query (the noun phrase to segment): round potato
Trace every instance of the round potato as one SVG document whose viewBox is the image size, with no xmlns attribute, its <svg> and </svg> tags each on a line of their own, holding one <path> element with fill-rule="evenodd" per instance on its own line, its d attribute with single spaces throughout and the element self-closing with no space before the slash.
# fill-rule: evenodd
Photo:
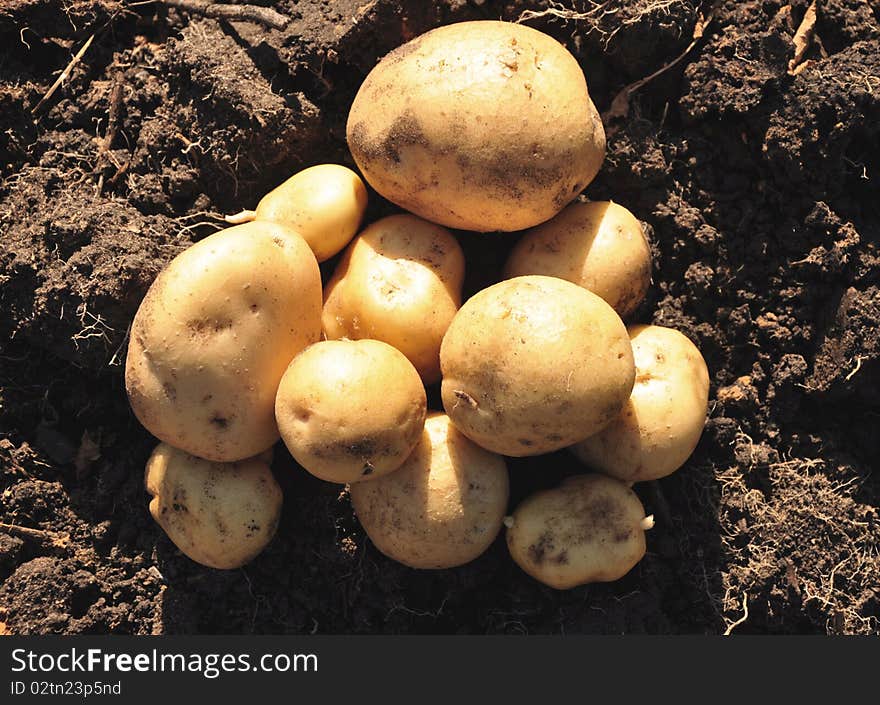
<svg viewBox="0 0 880 705">
<path fill-rule="evenodd" d="M 441 347 L 442 403 L 456 427 L 473 441 L 494 452 L 510 456 L 538 455 L 565 447 L 596 433 L 619 414 L 631 392 L 635 375 L 631 345 L 624 324 L 612 308 L 597 295 L 562 279 L 535 275 L 506 280 L 481 291 L 464 304 L 449 327 Z"/>
<path fill-rule="evenodd" d="M 356 234 L 367 206 L 367 191 L 363 182 L 355 172 L 339 164 L 321 164 L 300 171 L 264 196 L 259 202 L 255 211 L 256 219 L 277 222 L 287 226 L 296 231 L 306 240 L 318 261 L 323 262 L 341 251 Z"/>
<path fill-rule="evenodd" d="M 404 355 L 388 344 L 374 340 L 353 340 L 322 341 L 307 348 L 293 360 L 281 380 L 276 399 L 276 417 L 282 438 L 296 461 L 312 474 L 324 480 L 343 484 L 375 479 L 397 469 L 402 464 L 421 438 L 426 415 L 426 393 L 417 371 Z"/>
<path fill-rule="evenodd" d="M 651 282 L 651 252 L 641 224 L 626 208 L 609 201 L 572 203 L 548 222 L 526 231 L 511 253 L 505 266 L 505 278 L 527 275 L 544 275 L 562 278 L 588 289 L 608 302 L 623 319 L 631 314 L 645 297 Z"/>
<path fill-rule="evenodd" d="M 439 351 L 442 339 L 461 302 L 461 292 L 464 276 L 464 255 L 458 242 L 448 230 L 409 214 L 385 217 L 367 227 L 350 245 L 325 289 L 325 301 L 322 319 L 326 339 L 375 339 L 388 343 L 402 352 L 415 367 L 426 384 L 435 383 L 440 377 Z"/>
<path fill-rule="evenodd" d="M 630 398 L 622 413 L 602 431 L 571 447 L 578 458 L 592 468 L 630 483 L 658 479 L 672 473 L 681 467 L 692 454 L 702 434 L 708 411 L 709 376 L 706 364 L 699 350 L 685 335 L 673 329 L 652 325 L 632 325 L 628 330 L 632 342 L 636 371 L 635 384 Z"/>
<path fill-rule="evenodd" d="M 511 557 L 525 572 L 546 585 L 560 590 L 594 582 L 607 582 L 619 579 L 632 569 L 646 553 L 645 531 L 653 526 L 653 518 L 645 516 L 643 505 L 631 489 L 618 480 L 597 474 L 568 477 L 559 487 L 534 494 L 523 501 L 505 522 L 508 528 L 506 538 Z"/>
<path fill-rule="evenodd" d="M 585 77 L 575 58 L 555 39 L 526 25 L 487 20 L 452 24 L 429 31 L 389 53 L 367 76 L 354 99 L 347 121 L 347 141 L 352 154 L 365 178 L 380 194 L 412 213 L 449 227 L 483 232 L 521 230 L 550 219 L 574 198 L 593 180 L 605 156 L 605 135 L 601 120 L 589 95 Z"/>
<path fill-rule="evenodd" d="M 378 479 L 351 485 L 350 494 L 356 515 L 374 545 L 385 555 L 411 568 L 434 569 L 449 568 L 469 562 L 483 553 L 498 535 L 507 506 L 509 493 L 508 474 L 504 459 L 477 446 L 457 431 L 445 414 L 433 413 L 427 417 L 419 444 L 398 470 Z"/>
<path fill-rule="evenodd" d="M 255 457 L 232 463 L 221 463 L 206 461 L 162 443 L 153 452 L 146 465 L 145 488 L 152 497 L 149 505 L 150 513 L 175 545 L 192 560 L 212 568 L 231 569 L 244 565 L 261 552 L 274 536 L 281 514 L 282 492 L 264 458 Z"/>
<path fill-rule="evenodd" d="M 125 371 L 126 387 L 133 412 L 148 431 L 161 440 L 194 455 L 213 461 L 233 461 L 254 456 L 272 446 L 279 437 L 274 415 L 274 401 L 279 382 L 289 362 L 299 351 L 320 338 L 321 286 L 318 264 L 310 248 L 298 234 L 279 224 L 255 221 L 220 231 L 191 246 L 172 260 L 150 287 L 132 322 Z"/>
</svg>

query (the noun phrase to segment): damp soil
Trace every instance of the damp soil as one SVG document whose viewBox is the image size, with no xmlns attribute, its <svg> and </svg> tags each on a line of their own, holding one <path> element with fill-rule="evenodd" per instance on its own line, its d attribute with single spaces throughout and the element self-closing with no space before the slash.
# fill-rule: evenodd
<svg viewBox="0 0 880 705">
<path fill-rule="evenodd" d="M 809 6 L 804 0 L 577 2 L 553 3 L 517 1 L 287 0 L 263 2 L 291 19 L 285 30 L 210 19 L 161 5 L 104 0 L 10 0 L 0 13 L 0 633 L 653 633 L 880 633 L 880 412 L 880 4 L 874 0 L 818 0 L 814 32 L 798 68 L 790 73 L 795 34 Z M 645 558 L 622 580 L 559 592 L 535 582 L 512 564 L 501 536 L 481 558 L 455 570 L 413 571 L 384 558 L 366 539 L 341 488 L 309 477 L 279 444 L 273 467 L 286 496 L 278 535 L 260 556 L 240 570 L 218 571 L 196 565 L 181 554 L 149 517 L 142 470 L 155 442 L 130 413 L 121 374 L 128 326 L 152 279 L 177 252 L 222 226 L 218 216 L 254 206 L 259 197 L 299 168 L 329 160 L 353 166 L 343 137 L 346 113 L 361 80 L 382 55 L 434 26 L 474 18 L 521 19 L 561 40 L 583 65 L 595 103 L 605 114 L 622 88 L 672 65 L 630 94 L 626 115 L 606 116 L 609 152 L 586 197 L 623 203 L 646 224 L 654 255 L 654 279 L 647 299 L 631 318 L 678 328 L 699 344 L 711 371 L 710 418 L 695 454 L 677 474 L 634 489 L 656 521 Z M 582 470 L 565 452 L 511 462 L 512 502 Z M 459 233 L 469 261 L 468 294 L 493 281 L 514 238 Z M 54 94 L 41 99 L 89 38 L 92 43 Z M 372 193 L 370 219 L 395 211 Z M 698 24 L 711 10 L 711 20 L 688 52 Z"/>
</svg>

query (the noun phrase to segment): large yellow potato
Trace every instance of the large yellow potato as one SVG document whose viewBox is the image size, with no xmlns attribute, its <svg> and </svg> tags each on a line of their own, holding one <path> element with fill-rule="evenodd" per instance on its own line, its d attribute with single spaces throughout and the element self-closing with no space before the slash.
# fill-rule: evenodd
<svg viewBox="0 0 880 705">
<path fill-rule="evenodd" d="M 281 380 L 276 399 L 276 417 L 282 438 L 293 456 L 307 471 L 322 479 L 343 484 L 375 479 L 397 469 L 404 461 L 421 438 L 426 414 L 426 393 L 418 373 L 406 357 L 395 348 L 379 340 L 324 340 L 308 347 L 293 360 Z"/>
<path fill-rule="evenodd" d="M 588 289 L 608 302 L 623 319 L 632 313 L 645 297 L 651 282 L 651 252 L 641 224 L 626 208 L 609 201 L 572 203 L 549 221 L 526 231 L 511 253 L 505 266 L 506 278 L 535 274 L 560 277 Z"/>
<path fill-rule="evenodd" d="M 573 446 L 572 450 L 581 460 L 592 468 L 630 483 L 656 479 L 669 475 L 681 467 L 694 451 L 703 431 L 708 411 L 709 376 L 706 364 L 699 350 L 685 335 L 673 329 L 652 325 L 632 325 L 628 330 L 632 342 L 636 371 L 635 384 L 630 399 L 621 414 L 600 432 Z"/>
<path fill-rule="evenodd" d="M 619 480 L 598 474 L 569 477 L 559 487 L 534 494 L 523 501 L 506 521 L 508 548 L 513 559 L 526 573 L 543 583 L 557 589 L 566 589 L 592 582 L 607 582 L 619 579 L 632 569 L 646 553 L 645 531 L 653 526 L 653 517 L 647 517 L 640 501 L 633 491 Z"/>
<path fill-rule="evenodd" d="M 318 261 L 323 262 L 341 251 L 356 234 L 367 206 L 367 190 L 359 176 L 351 170 L 339 164 L 320 164 L 298 172 L 263 197 L 258 204 L 255 213 L 256 219 L 278 222 L 295 230 L 303 237 L 312 249 Z"/>
<path fill-rule="evenodd" d="M 220 231 L 191 246 L 172 260 L 150 287 L 132 322 L 125 371 L 126 387 L 132 408 L 140 422 L 157 438 L 192 454 L 213 461 L 235 461 L 255 455 L 272 446 L 279 437 L 274 415 L 275 395 L 281 378 L 290 360 L 302 349 L 320 338 L 321 286 L 318 264 L 307 244 L 298 234 L 278 224 L 255 221 Z"/>
<path fill-rule="evenodd" d="M 507 506 L 509 493 L 508 474 L 504 459 L 477 446 L 457 431 L 445 414 L 433 413 L 428 416 L 419 444 L 399 469 L 379 479 L 351 484 L 350 495 L 357 517 L 377 549 L 394 560 L 413 568 L 436 569 L 458 566 L 475 559 L 489 547 L 499 533 Z"/>
<path fill-rule="evenodd" d="M 452 24 L 429 31 L 389 53 L 367 76 L 354 99 L 347 121 L 347 140 L 351 152 L 366 180 L 382 195 L 412 213 L 449 227 L 478 231 L 527 229 L 554 216 L 593 180 L 605 156 L 605 136 L 600 117 L 590 97 L 583 72 L 574 57 L 552 37 L 525 25 L 487 20 Z"/>
<path fill-rule="evenodd" d="M 413 364 L 426 384 L 436 382 L 440 375 L 439 352 L 442 338 L 461 303 L 461 292 L 464 276 L 464 255 L 458 242 L 448 230 L 409 214 L 385 217 L 365 228 L 349 247 L 325 289 L 325 301 L 322 319 L 325 338 L 375 339 L 388 343 L 402 352 Z"/>
<path fill-rule="evenodd" d="M 255 457 L 232 463 L 208 462 L 163 443 L 154 450 L 146 465 L 145 486 L 152 498 L 149 507 L 152 516 L 176 546 L 191 559 L 206 566 L 221 569 L 237 568 L 251 560 L 265 548 L 276 532 L 282 508 L 282 490 L 275 480 L 265 458 Z"/>
<path fill-rule="evenodd" d="M 563 279 L 535 275 L 506 280 L 481 291 L 466 302 L 452 321 L 441 346 L 442 404 L 457 428 L 479 445 L 507 456 L 525 456 L 545 453 L 568 446 L 598 431 L 618 415 L 631 394 L 635 374 L 632 351 L 624 324 L 611 307 L 598 296 Z"/>
</svg>

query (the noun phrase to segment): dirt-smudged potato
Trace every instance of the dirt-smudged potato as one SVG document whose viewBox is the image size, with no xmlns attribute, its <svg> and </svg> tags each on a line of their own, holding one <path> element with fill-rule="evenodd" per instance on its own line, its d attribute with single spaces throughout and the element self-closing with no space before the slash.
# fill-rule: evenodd
<svg viewBox="0 0 880 705">
<path fill-rule="evenodd" d="M 298 172 L 264 196 L 258 204 L 254 214 L 257 220 L 267 220 L 283 224 L 298 232 L 310 246 L 319 262 L 323 262 L 341 251 L 357 233 L 367 205 L 367 191 L 363 182 L 355 172 L 339 164 L 320 164 Z"/>
<path fill-rule="evenodd" d="M 429 31 L 389 53 L 367 76 L 354 99 L 346 124 L 349 149 L 367 181 L 382 195 L 412 213 L 449 227 L 485 232 L 522 230 L 550 219 L 579 194 L 595 178 L 605 154 L 605 136 L 600 117 L 590 97 L 583 72 L 575 59 L 559 42 L 538 30 L 519 24 L 487 20 L 452 24 Z"/>
<path fill-rule="evenodd" d="M 152 516 L 176 546 L 191 559 L 201 564 L 218 569 L 232 569 L 244 565 L 261 552 L 274 536 L 281 514 L 282 492 L 264 458 L 255 457 L 232 463 L 221 463 L 206 461 L 162 443 L 153 452 L 146 465 L 145 488 L 152 497 L 149 507 Z"/>
<path fill-rule="evenodd" d="M 445 414 L 431 413 L 426 420 L 422 437 L 415 450 L 398 470 L 378 479 L 351 485 L 350 494 L 357 517 L 377 549 L 390 558 L 412 568 L 439 569 L 462 565 L 478 557 L 489 547 L 499 533 L 507 506 L 509 493 L 508 472 L 504 459 L 477 446 L 456 430 Z"/>
<path fill-rule="evenodd" d="M 537 455 L 564 448 L 597 432 L 619 414 L 631 392 L 635 375 L 632 352 L 625 326 L 613 309 L 597 295 L 562 279 L 543 276 L 526 276 L 503 281 L 477 293 L 462 306 L 446 333 L 441 347 L 442 399 L 445 410 L 459 430 L 484 448 L 509 456 Z"/>
<path fill-rule="evenodd" d="M 137 311 L 131 329 L 125 371 L 126 386 L 132 409 L 144 427 L 161 440 L 197 456 L 213 461 L 235 461 L 255 455 L 272 446 L 279 438 L 273 411 L 277 387 L 289 361 L 302 349 L 320 338 L 321 286 L 318 263 L 301 236 L 281 225 L 255 220 L 211 235 L 178 255 L 155 280 Z"/>
<path fill-rule="evenodd" d="M 708 413 L 709 376 L 706 364 L 699 350 L 691 340 L 677 330 L 653 325 L 634 325 L 629 327 L 635 361 L 636 377 L 631 397 L 621 414 L 600 432 L 573 446 L 572 450 L 582 461 L 592 468 L 630 483 L 658 479 L 677 471 L 692 454 L 702 434 Z"/>
<path fill-rule="evenodd" d="M 439 352 L 442 338 L 461 303 L 461 292 L 464 276 L 464 255 L 455 237 L 446 229 L 409 214 L 385 217 L 367 227 L 350 245 L 325 289 L 325 301 L 322 319 L 326 339 L 356 339 L 369 338 L 383 341 L 400 350 L 413 364 L 426 384 L 436 382 L 440 376 Z"/>
<path fill-rule="evenodd" d="M 541 582 L 556 589 L 567 589 L 588 583 L 614 581 L 624 576 L 641 560 L 646 551 L 645 531 L 653 526 L 653 518 L 645 516 L 643 505 L 633 491 L 619 480 L 598 474 L 569 477 L 559 487 L 534 494 L 524 500 L 506 521 L 508 548 L 513 559 L 525 572 Z"/>
<path fill-rule="evenodd" d="M 549 221 L 526 231 L 511 253 L 505 267 L 505 278 L 534 274 L 560 277 L 588 289 L 608 302 L 623 319 L 632 313 L 645 297 L 651 282 L 651 251 L 641 225 L 628 209 L 612 202 L 599 201 L 571 204 Z"/>
<path fill-rule="evenodd" d="M 276 399 L 276 417 L 282 438 L 296 461 L 312 474 L 322 479 L 343 484 L 376 479 L 399 468 L 421 438 L 426 414 L 426 393 L 417 371 L 404 355 L 388 344 L 373 339 L 322 341 L 308 347 L 293 360 L 281 380 Z"/>
</svg>

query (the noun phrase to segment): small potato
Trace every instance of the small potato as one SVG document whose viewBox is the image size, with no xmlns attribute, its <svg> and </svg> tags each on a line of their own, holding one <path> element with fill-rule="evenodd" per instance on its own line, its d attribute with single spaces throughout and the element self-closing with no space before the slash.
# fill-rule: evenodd
<svg viewBox="0 0 880 705">
<path fill-rule="evenodd" d="M 379 479 L 351 484 L 350 493 L 356 515 L 371 540 L 381 553 L 411 568 L 438 569 L 462 565 L 481 555 L 491 544 L 499 533 L 507 506 L 509 490 L 507 469 L 504 459 L 475 445 L 453 427 L 445 414 L 433 413 L 428 416 L 419 444 L 399 469 Z"/>
<path fill-rule="evenodd" d="M 645 531 L 653 526 L 653 518 L 645 516 L 643 505 L 631 489 L 618 480 L 597 474 L 568 477 L 559 487 L 534 494 L 523 501 L 506 521 L 508 547 L 513 560 L 527 573 L 544 584 L 560 590 L 594 582 L 609 582 L 621 578 L 639 562 L 646 552 Z"/>
<path fill-rule="evenodd" d="M 448 329 L 441 348 L 442 399 L 445 410 L 460 431 L 486 449 L 509 456 L 526 456 L 546 453 L 565 447 L 596 433 L 619 414 L 630 395 L 635 374 L 631 346 L 622 320 L 606 302 L 596 295 L 572 283 L 555 277 L 527 276 L 503 281 L 477 293 L 463 305 Z"/>
<path fill-rule="evenodd" d="M 321 285 L 319 267 L 308 245 L 298 234 L 279 224 L 255 221 L 226 229 L 204 239 L 182 252 L 164 269 L 148 291 L 132 323 L 125 372 L 126 387 L 132 409 L 144 427 L 161 440 L 206 460 L 225 462 L 251 457 L 271 447 L 279 438 L 274 412 L 275 395 L 281 378 L 289 362 L 301 349 L 320 339 Z"/>
<path fill-rule="evenodd" d="M 184 554 L 200 564 L 219 569 L 232 569 L 244 565 L 261 552 L 274 536 L 280 517 L 282 505 L 282 490 L 275 480 L 265 459 L 256 457 L 232 463 L 209 462 L 162 443 L 153 452 L 146 465 L 145 488 L 152 497 L 149 505 L 150 513 L 172 541 Z"/>
<path fill-rule="evenodd" d="M 490 20 L 453 23 L 422 34 L 389 53 L 369 72 L 352 103 L 345 131 L 349 148 L 365 179 L 382 195 L 411 213 L 448 227 L 484 232 L 521 230 L 550 219 L 577 196 L 594 178 L 605 156 L 606 141 L 602 121 L 590 97 L 584 73 L 574 56 L 551 36 L 522 24 Z"/>
<path fill-rule="evenodd" d="M 418 373 L 406 357 L 395 348 L 379 340 L 353 340 L 323 341 L 310 346 L 293 360 L 282 378 L 276 399 L 276 417 L 283 440 L 293 456 L 307 471 L 324 480 L 343 484 L 375 479 L 397 469 L 421 439 L 426 413 L 426 394 Z"/>
<path fill-rule="evenodd" d="M 278 222 L 298 232 L 310 246 L 319 262 L 327 260 L 342 250 L 356 234 L 367 206 L 367 191 L 363 182 L 355 172 L 339 164 L 321 164 L 306 169 L 297 173 L 263 197 L 255 210 L 255 219 Z"/>
<path fill-rule="evenodd" d="M 623 319 L 632 313 L 645 297 L 651 282 L 651 252 L 641 224 L 625 207 L 607 201 L 571 204 L 551 220 L 525 232 L 511 253 L 505 267 L 505 276 L 509 278 L 526 275 L 544 275 L 562 278 L 588 289 L 608 302 Z"/>
<path fill-rule="evenodd" d="M 632 394 L 622 413 L 600 432 L 571 447 L 578 458 L 592 468 L 630 483 L 656 479 L 669 475 L 681 467 L 694 451 L 703 431 L 708 411 L 709 376 L 706 364 L 699 350 L 685 335 L 673 329 L 651 325 L 634 325 L 627 328 L 632 341 L 636 372 L 636 379 Z"/>
<path fill-rule="evenodd" d="M 461 302 L 461 292 L 464 276 L 464 255 L 458 242 L 448 230 L 409 214 L 385 217 L 367 227 L 350 245 L 325 289 L 325 301 L 322 319 L 326 339 L 356 339 L 369 338 L 383 341 L 400 350 L 415 366 L 426 385 L 438 381 L 440 376 L 439 352 L 442 339 Z"/>
</svg>

